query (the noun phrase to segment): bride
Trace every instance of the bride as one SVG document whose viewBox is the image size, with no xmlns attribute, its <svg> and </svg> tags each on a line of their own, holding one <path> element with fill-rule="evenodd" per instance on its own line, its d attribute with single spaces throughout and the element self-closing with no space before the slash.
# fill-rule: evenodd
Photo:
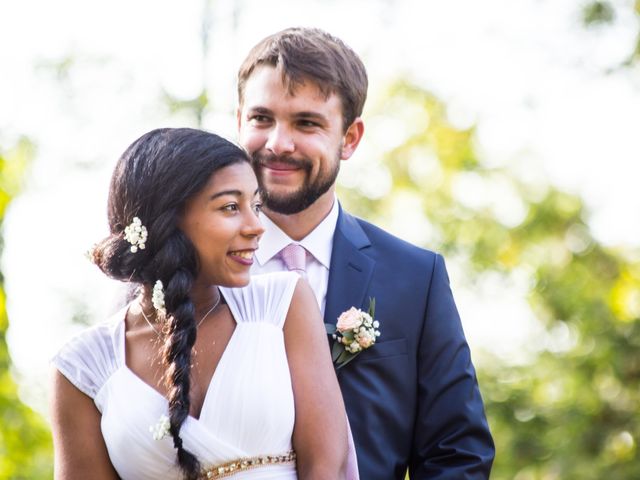
<svg viewBox="0 0 640 480">
<path fill-rule="evenodd" d="M 55 476 L 59 479 L 189 479 L 230 477 L 240 479 L 344 479 L 348 447 L 346 416 L 315 297 L 307 284 L 291 272 L 253 276 L 250 283 L 249 270 L 263 230 L 257 217 L 260 204 L 257 182 L 244 151 L 214 134 L 191 129 L 158 129 L 141 136 L 123 153 L 112 176 L 108 205 L 110 235 L 93 249 L 91 259 L 109 277 L 139 285 L 139 296 L 105 323 L 87 329 L 64 346 L 54 358 L 51 413 L 55 452 Z"/>
</svg>

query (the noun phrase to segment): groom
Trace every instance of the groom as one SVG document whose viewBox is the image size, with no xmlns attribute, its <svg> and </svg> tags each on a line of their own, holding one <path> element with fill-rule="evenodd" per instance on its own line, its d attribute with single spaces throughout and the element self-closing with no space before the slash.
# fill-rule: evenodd
<svg viewBox="0 0 640 480">
<path fill-rule="evenodd" d="M 351 158 L 364 133 L 364 125 L 361 115 L 367 92 L 367 74 L 359 57 L 340 40 L 318 29 L 291 28 L 265 38 L 252 49 L 238 71 L 238 121 L 240 142 L 250 154 L 263 191 L 265 232 L 255 258 L 254 273 L 296 268 L 307 278 L 315 293 L 326 322 L 335 324 L 337 317 L 352 306 L 367 310 L 369 299 L 374 297 L 381 335 L 375 344 L 337 372 L 356 446 L 360 476 L 364 480 L 404 479 L 408 467 L 411 479 L 487 479 L 495 453 L 468 348 L 451 291 L 443 257 L 411 245 L 344 211 L 336 199 L 335 184 L 341 161 Z"/>
</svg>

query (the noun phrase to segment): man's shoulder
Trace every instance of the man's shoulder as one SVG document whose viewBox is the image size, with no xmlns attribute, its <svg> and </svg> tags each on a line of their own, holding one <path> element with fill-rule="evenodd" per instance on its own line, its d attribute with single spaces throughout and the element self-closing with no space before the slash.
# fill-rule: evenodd
<svg viewBox="0 0 640 480">
<path fill-rule="evenodd" d="M 400 255 L 413 261 L 428 262 L 433 262 L 438 254 L 431 250 L 413 244 L 401 238 L 366 220 L 354 216 L 344 212 L 357 222 L 369 239 L 372 248 L 382 251 L 387 252 L 395 257 Z"/>
</svg>

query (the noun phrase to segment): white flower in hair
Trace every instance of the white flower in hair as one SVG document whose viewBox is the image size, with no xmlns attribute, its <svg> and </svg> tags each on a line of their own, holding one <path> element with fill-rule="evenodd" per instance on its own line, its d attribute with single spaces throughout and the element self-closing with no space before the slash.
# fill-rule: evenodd
<svg viewBox="0 0 640 480">
<path fill-rule="evenodd" d="M 163 283 L 159 280 L 157 280 L 153 288 L 152 295 L 152 302 L 155 309 L 161 313 L 166 314 L 165 305 L 165 300 L 163 287 Z"/>
<path fill-rule="evenodd" d="M 94 244 L 93 246 L 86 251 L 84 253 L 85 258 L 89 260 L 90 262 L 95 263 L 95 259 L 94 257 L 95 251 L 97 247 L 97 244 Z"/>
<path fill-rule="evenodd" d="M 169 417 L 163 414 L 160 417 L 158 421 L 155 425 L 149 427 L 149 430 L 152 434 L 154 440 L 160 440 L 167 436 L 169 436 L 170 432 L 170 421 Z"/>
<path fill-rule="evenodd" d="M 124 238 L 132 245 L 130 248 L 131 252 L 134 253 L 138 251 L 138 249 L 145 249 L 145 246 L 148 235 L 147 229 L 146 228 L 138 217 L 134 217 L 131 224 L 125 227 L 124 234 Z"/>
</svg>

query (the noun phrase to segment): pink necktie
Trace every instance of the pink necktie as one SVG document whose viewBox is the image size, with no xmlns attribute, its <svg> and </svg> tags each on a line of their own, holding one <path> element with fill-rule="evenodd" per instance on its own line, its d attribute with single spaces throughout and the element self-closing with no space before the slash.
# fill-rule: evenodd
<svg viewBox="0 0 640 480">
<path fill-rule="evenodd" d="M 300 245 L 295 243 L 291 243 L 280 251 L 280 256 L 284 264 L 288 270 L 296 272 L 304 276 L 306 271 L 306 250 Z"/>
</svg>

